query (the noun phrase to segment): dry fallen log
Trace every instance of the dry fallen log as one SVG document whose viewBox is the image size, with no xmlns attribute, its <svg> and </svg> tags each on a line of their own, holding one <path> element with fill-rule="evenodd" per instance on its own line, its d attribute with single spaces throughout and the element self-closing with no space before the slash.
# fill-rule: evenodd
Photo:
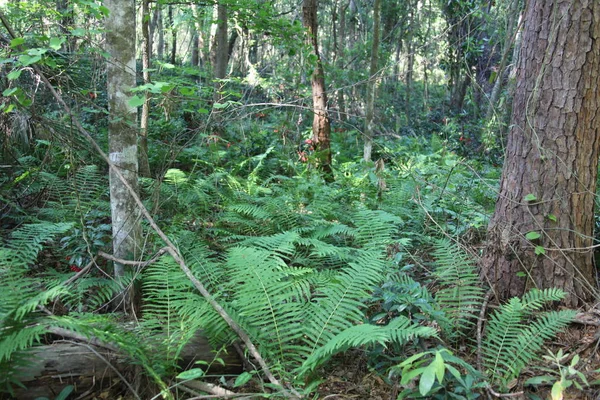
<svg viewBox="0 0 600 400">
<path fill-rule="evenodd" d="M 58 341 L 53 344 L 35 347 L 30 352 L 30 364 L 19 371 L 20 380 L 28 389 L 15 388 L 15 398 L 21 400 L 35 399 L 43 396 L 53 400 L 67 385 L 73 385 L 76 393 L 98 393 L 121 381 L 123 377 L 133 383 L 135 371 L 135 366 L 127 356 L 103 347 L 87 343 L 78 343 L 71 341 Z M 183 349 L 179 366 L 183 369 L 199 367 L 195 362 L 202 360 L 210 363 L 215 357 L 215 353 L 204 336 L 198 333 Z M 222 352 L 218 356 L 225 362 L 224 366 L 217 362 L 212 363 L 209 374 L 239 374 L 242 370 L 242 364 L 236 351 L 231 347 L 226 353 Z M 10 400 L 10 396 L 0 394 L 0 398 Z"/>
</svg>

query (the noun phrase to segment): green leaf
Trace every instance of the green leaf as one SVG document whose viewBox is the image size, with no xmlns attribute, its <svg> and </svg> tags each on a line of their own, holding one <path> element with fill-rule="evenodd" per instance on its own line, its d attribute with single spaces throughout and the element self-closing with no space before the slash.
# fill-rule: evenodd
<svg viewBox="0 0 600 400">
<path fill-rule="evenodd" d="M 218 109 L 223 109 L 227 107 L 228 105 L 229 104 L 225 104 L 216 102 L 216 103 L 213 104 L 213 108 Z"/>
<path fill-rule="evenodd" d="M 209 112 L 209 110 L 204 108 L 199 108 L 197 112 L 200 114 L 208 114 Z"/>
<path fill-rule="evenodd" d="M 55 399 L 56 400 L 66 400 L 71 393 L 74 389 L 74 387 L 73 385 L 69 385 L 65 387 Z"/>
<path fill-rule="evenodd" d="M 437 379 L 440 384 L 442 384 L 445 372 L 445 365 L 444 360 L 440 352 L 438 352 L 440 351 L 436 352 L 435 358 L 432 364 L 435 368 L 435 372 Z"/>
<path fill-rule="evenodd" d="M 525 272 L 521 271 L 519 272 L 517 272 L 516 275 L 518 277 L 525 277 L 528 275 Z"/>
<path fill-rule="evenodd" d="M 19 57 L 19 61 L 23 66 L 27 66 L 35 63 L 41 60 L 41 56 L 39 55 L 32 56 L 26 55 L 22 55 Z"/>
<path fill-rule="evenodd" d="M 143 105 L 145 101 L 145 98 L 143 97 L 138 96 L 134 96 L 130 98 L 128 103 L 130 106 L 135 108 Z"/>
<path fill-rule="evenodd" d="M 85 36 L 86 32 L 88 32 L 84 29 L 80 28 L 76 28 L 71 30 L 71 34 L 74 36 L 80 37 Z"/>
<path fill-rule="evenodd" d="M 530 231 L 532 232 L 529 232 L 525 235 L 526 239 L 531 240 L 535 240 L 540 238 L 541 236 L 538 232 L 534 231 Z"/>
<path fill-rule="evenodd" d="M 247 383 L 252 377 L 252 373 L 251 375 L 249 372 L 245 372 L 243 373 L 237 377 L 234 383 L 234 387 L 238 387 L 243 385 Z"/>
<path fill-rule="evenodd" d="M 201 377 L 204 376 L 204 372 L 202 369 L 198 368 L 194 368 L 183 372 L 178 375 L 177 376 L 178 379 L 187 380 L 193 380 Z"/>
<path fill-rule="evenodd" d="M 550 220 L 554 222 L 557 222 L 557 217 L 553 214 L 549 214 L 548 213 L 547 218 Z"/>
<path fill-rule="evenodd" d="M 14 80 L 19 78 L 21 74 L 22 70 L 21 69 L 17 69 L 12 71 L 7 75 L 7 79 L 10 80 Z"/>
<path fill-rule="evenodd" d="M 536 201 L 537 199 L 537 198 L 534 194 L 530 193 L 531 194 L 527 194 L 524 198 L 525 201 L 529 202 Z"/>
<path fill-rule="evenodd" d="M 15 38 L 10 41 L 10 46 L 11 48 L 15 48 L 21 45 L 25 42 L 25 39 L 23 38 Z"/>
<path fill-rule="evenodd" d="M 542 246 L 536 246 L 535 249 L 535 254 L 538 255 L 542 255 L 546 254 L 545 248 Z"/>
<path fill-rule="evenodd" d="M 422 396 L 424 396 L 428 394 L 433 386 L 435 382 L 436 368 L 435 361 L 431 362 L 424 370 L 421 376 L 419 384 L 419 391 Z"/>
<path fill-rule="evenodd" d="M 49 45 L 53 50 L 59 50 L 64 42 L 65 42 L 65 38 L 61 37 L 56 38 L 52 37 L 54 38 L 50 38 Z"/>
<path fill-rule="evenodd" d="M 2 93 L 3 96 L 8 97 L 12 95 L 18 91 L 18 88 L 7 88 L 9 89 L 5 89 Z"/>
<path fill-rule="evenodd" d="M 548 384 L 552 382 L 555 378 L 551 376 L 547 375 L 542 375 L 544 376 L 539 376 L 533 377 L 529 379 L 524 382 L 524 385 L 533 385 Z"/>
</svg>

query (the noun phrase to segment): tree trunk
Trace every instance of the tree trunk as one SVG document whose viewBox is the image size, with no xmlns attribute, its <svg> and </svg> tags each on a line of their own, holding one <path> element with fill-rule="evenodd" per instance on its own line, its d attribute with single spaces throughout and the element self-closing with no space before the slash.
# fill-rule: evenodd
<svg viewBox="0 0 600 400">
<path fill-rule="evenodd" d="M 378 57 L 380 34 L 380 20 L 381 0 L 375 0 L 374 4 L 373 21 L 373 32 L 372 47 L 370 65 L 369 79 L 367 87 L 367 99 L 365 124 L 364 141 L 363 158 L 366 162 L 371 161 L 371 156 L 373 143 L 374 129 L 374 114 L 375 94 L 377 87 Z"/>
<path fill-rule="evenodd" d="M 170 59 L 170 63 L 174 65 L 176 64 L 177 41 L 177 32 L 176 28 L 174 24 L 173 11 L 173 6 L 169 4 L 168 9 L 168 19 L 169 27 L 171 34 L 171 38 Z"/>
<path fill-rule="evenodd" d="M 106 33 L 106 48 L 111 57 L 107 64 L 107 90 L 109 114 L 110 118 L 108 126 L 109 156 L 111 161 L 131 186 L 138 189 L 138 148 L 137 143 L 136 108 L 129 106 L 130 91 L 136 84 L 135 75 L 136 71 L 135 48 L 135 13 L 135 3 L 129 0 L 106 0 L 105 5 L 111 12 L 105 23 Z M 113 241 L 113 255 L 121 259 L 134 260 L 138 254 L 141 236 L 140 213 L 133 198 L 126 187 L 112 170 L 109 175 Z M 131 285 L 125 292 L 120 307 L 132 312 L 131 308 L 135 303 L 134 292 Z M 125 266 L 114 263 L 114 275 L 118 281 L 125 275 Z"/>
<path fill-rule="evenodd" d="M 151 177 L 148 155 L 148 137 L 147 139 L 149 119 L 150 97 L 146 91 L 144 105 L 143 103 L 140 125 L 139 150 L 139 172 L 142 177 Z M 150 33 L 150 22 L 149 0 L 142 0 L 142 31 L 143 41 L 142 56 L 143 80 L 145 85 L 150 83 L 151 53 L 152 45 Z"/>
<path fill-rule="evenodd" d="M 214 77 L 218 79 L 223 79 L 226 75 L 228 55 L 228 23 L 227 6 L 221 3 L 217 7 L 217 31 L 215 37 L 215 41 L 216 45 L 215 50 Z"/>
<path fill-rule="evenodd" d="M 494 85 L 489 100 L 486 116 L 486 120 L 489 121 L 494 117 L 496 103 L 499 97 L 504 81 L 504 74 L 508 59 L 518 31 L 518 26 L 521 19 L 518 14 L 520 1 L 518 0 L 512 0 L 509 13 L 509 17 L 507 25 L 506 37 L 504 42 L 501 61 L 497 70 Z"/>
<path fill-rule="evenodd" d="M 566 305 L 577 306 L 592 299 L 595 287 L 595 273 L 593 259 L 594 203 L 600 142 L 600 112 L 597 89 L 600 85 L 600 3 L 595 0 L 530 0 L 527 5 L 513 110 L 499 197 L 488 230 L 489 243 L 482 262 L 482 273 L 501 299 L 524 294 L 527 289 L 557 287 L 567 292 Z"/>
<path fill-rule="evenodd" d="M 318 168 L 323 172 L 325 180 L 329 182 L 333 181 L 333 173 L 331 165 L 332 160 L 330 146 L 330 137 L 331 129 L 329 116 L 327 108 L 327 96 L 325 86 L 324 71 L 319 51 L 317 37 L 318 32 L 317 15 L 317 0 L 303 0 L 303 24 L 307 31 L 307 41 L 311 46 L 316 59 L 316 64 L 312 74 L 311 84 L 312 88 L 313 108 L 314 115 L 313 120 L 313 140 L 316 144 L 316 149 Z"/>
</svg>

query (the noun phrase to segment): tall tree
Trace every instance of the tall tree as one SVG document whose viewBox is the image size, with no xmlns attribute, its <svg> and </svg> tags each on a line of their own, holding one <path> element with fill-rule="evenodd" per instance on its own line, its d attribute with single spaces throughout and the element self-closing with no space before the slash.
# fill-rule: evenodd
<svg viewBox="0 0 600 400">
<path fill-rule="evenodd" d="M 365 121 L 364 142 L 363 157 L 365 161 L 371 161 L 371 156 L 373 143 L 374 129 L 373 122 L 374 118 L 375 102 L 377 84 L 378 60 L 380 33 L 380 16 L 381 4 L 380 0 L 375 0 L 374 4 L 373 21 L 373 32 L 371 58 L 370 62 L 369 79 L 367 87 L 366 117 Z"/>
<path fill-rule="evenodd" d="M 321 60 L 318 43 L 317 0 L 303 0 L 303 23 L 308 35 L 307 40 L 311 46 L 316 60 L 316 64 L 313 70 L 311 81 L 314 117 L 313 118 L 313 140 L 316 145 L 318 167 L 324 174 L 326 181 L 333 181 L 333 173 L 331 165 L 330 135 L 331 131 L 330 119 L 327 107 L 327 97 L 323 65 Z"/>
<path fill-rule="evenodd" d="M 139 172 L 141 176 L 150 177 L 150 171 L 148 155 L 148 137 L 147 139 L 150 109 L 150 96 L 146 92 L 142 109 L 140 125 L 139 152 Z M 142 72 L 144 84 L 150 84 L 150 79 L 152 39 L 150 33 L 150 17 L 149 0 L 142 0 L 142 35 L 143 39 L 142 50 Z"/>
<path fill-rule="evenodd" d="M 111 57 L 107 63 L 107 91 L 110 120 L 108 128 L 110 160 L 126 180 L 131 187 L 138 189 L 138 154 L 136 116 L 136 109 L 129 104 L 130 91 L 136 84 L 135 41 L 131 39 L 135 37 L 135 3 L 131 0 L 106 0 L 104 4 L 111 11 L 105 22 L 106 34 L 106 48 Z M 133 196 L 112 169 L 109 175 L 113 241 L 113 256 L 122 259 L 135 259 L 139 249 L 139 241 L 141 237 L 140 214 Z M 131 287 L 124 292 L 123 307 L 127 310 L 135 303 L 134 292 Z M 125 266 L 119 263 L 114 263 L 115 278 L 120 279 L 125 275 Z"/>
<path fill-rule="evenodd" d="M 569 293 L 566 304 L 576 306 L 591 298 L 595 288 L 595 270 L 593 264 L 594 203 L 600 142 L 600 112 L 598 92 L 600 85 L 600 3 L 596 0 L 529 0 L 527 4 L 517 76 L 517 85 L 513 104 L 511 128 L 509 134 L 499 196 L 488 230 L 489 245 L 482 261 L 483 274 L 501 299 L 522 294 L 528 288 L 558 287 Z"/>
</svg>

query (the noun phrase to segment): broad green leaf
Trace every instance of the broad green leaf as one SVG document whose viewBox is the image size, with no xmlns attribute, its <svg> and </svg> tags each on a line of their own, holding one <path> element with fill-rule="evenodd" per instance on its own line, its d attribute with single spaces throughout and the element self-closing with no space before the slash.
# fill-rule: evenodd
<svg viewBox="0 0 600 400">
<path fill-rule="evenodd" d="M 421 374 L 425 369 L 424 367 L 422 368 L 418 368 L 402 374 L 401 385 L 406 385 L 413 379 Z"/>
<path fill-rule="evenodd" d="M 50 38 L 49 44 L 50 48 L 54 49 L 55 50 L 59 50 L 64 42 L 65 42 L 65 38 L 61 37 L 56 38 L 52 37 L 54 38 Z"/>
<path fill-rule="evenodd" d="M 23 66 L 27 66 L 35 63 L 41 60 L 41 56 L 39 55 L 32 56 L 28 55 L 22 55 L 19 57 L 19 61 Z"/>
<path fill-rule="evenodd" d="M 524 198 L 524 200 L 528 202 L 535 201 L 537 200 L 537 198 L 534 194 L 530 193 L 531 194 L 527 194 Z"/>
<path fill-rule="evenodd" d="M 66 400 L 74 389 L 74 386 L 72 385 L 68 385 L 63 389 L 55 399 L 56 400 Z"/>
<path fill-rule="evenodd" d="M 145 101 L 145 98 L 143 97 L 138 96 L 134 96 L 129 99 L 129 102 L 128 102 L 131 107 L 138 107 L 143 105 Z"/>
<path fill-rule="evenodd" d="M 202 369 L 198 368 L 194 368 L 183 372 L 178 375 L 177 376 L 178 379 L 187 380 L 193 380 L 201 377 L 204 375 L 204 371 Z"/>
<path fill-rule="evenodd" d="M 553 214 L 549 214 L 548 213 L 547 218 L 550 220 L 554 222 L 557 222 L 557 217 Z"/>
<path fill-rule="evenodd" d="M 11 48 L 15 48 L 19 46 L 25 42 L 25 39 L 23 38 L 15 38 L 10 41 L 10 46 Z"/>
<path fill-rule="evenodd" d="M 551 396 L 552 400 L 562 400 L 563 398 L 563 394 L 564 388 L 562 380 L 558 380 L 560 381 L 555 382 L 551 390 Z"/>
<path fill-rule="evenodd" d="M 227 107 L 227 104 L 219 103 L 217 102 L 213 104 L 213 108 L 218 109 L 223 109 Z"/>
<path fill-rule="evenodd" d="M 243 385 L 247 383 L 252 377 L 252 376 L 253 375 L 248 372 L 243 372 L 242 374 L 237 377 L 234 383 L 234 387 L 238 387 Z"/>
<path fill-rule="evenodd" d="M 7 79 L 10 80 L 14 80 L 19 78 L 21 74 L 22 70 L 21 69 L 17 69 L 12 71 L 7 75 Z"/>
<path fill-rule="evenodd" d="M 86 32 L 86 30 L 81 28 L 76 28 L 71 30 L 71 34 L 74 36 L 80 37 L 85 36 Z"/>
<path fill-rule="evenodd" d="M 536 246 L 535 249 L 535 254 L 538 255 L 542 255 L 546 254 L 545 248 L 542 246 Z"/>
<path fill-rule="evenodd" d="M 8 97 L 12 95 L 18 91 L 18 88 L 10 88 L 6 89 L 2 92 L 3 96 Z"/>
<path fill-rule="evenodd" d="M 445 372 L 445 365 L 444 360 L 440 352 L 436 352 L 436 353 L 434 361 L 432 363 L 435 367 L 435 372 L 437 379 L 440 384 L 442 384 Z"/>
<path fill-rule="evenodd" d="M 197 112 L 200 114 L 208 114 L 209 112 L 209 110 L 204 108 L 199 108 Z"/>
<path fill-rule="evenodd" d="M 436 378 L 436 368 L 435 361 L 431 362 L 424 370 L 421 376 L 419 384 L 419 391 L 422 396 L 424 396 L 428 394 L 432 388 Z"/>
<path fill-rule="evenodd" d="M 535 240 L 540 238 L 541 236 L 538 232 L 532 231 L 530 232 L 529 232 L 525 235 L 526 239 L 531 240 Z"/>
</svg>

